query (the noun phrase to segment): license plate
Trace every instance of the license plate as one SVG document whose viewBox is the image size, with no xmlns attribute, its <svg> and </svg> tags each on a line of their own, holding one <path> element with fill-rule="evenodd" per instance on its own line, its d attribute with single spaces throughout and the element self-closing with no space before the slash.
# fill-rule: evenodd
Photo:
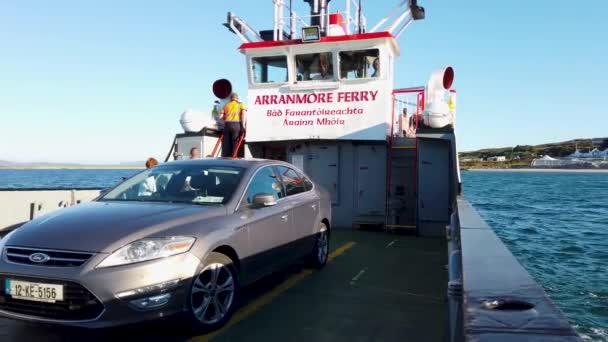
<svg viewBox="0 0 608 342">
<path fill-rule="evenodd" d="M 5 292 L 13 298 L 18 299 L 51 303 L 63 300 L 63 285 L 38 283 L 6 279 L 5 288 Z"/>
</svg>

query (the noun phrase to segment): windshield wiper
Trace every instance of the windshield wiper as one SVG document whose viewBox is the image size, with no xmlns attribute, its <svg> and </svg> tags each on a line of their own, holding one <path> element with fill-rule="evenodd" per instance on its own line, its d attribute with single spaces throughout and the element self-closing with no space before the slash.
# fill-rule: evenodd
<svg viewBox="0 0 608 342">
<path fill-rule="evenodd" d="M 101 199 L 98 201 L 109 201 L 136 202 L 145 202 L 164 203 L 174 203 L 175 201 L 168 200 L 148 199 Z"/>
<path fill-rule="evenodd" d="M 187 204 L 205 206 L 214 205 L 214 206 L 218 205 L 222 205 L 224 203 L 212 202 L 198 202 L 179 200 L 172 200 L 152 199 L 99 199 L 100 202 L 106 201 L 129 202 L 145 202 L 162 203 L 166 203 L 175 204 L 173 203 Z"/>
<path fill-rule="evenodd" d="M 176 201 L 176 203 L 181 203 L 195 205 L 203 206 L 216 205 L 221 205 L 224 203 L 210 202 L 203 202 L 185 201 Z"/>
</svg>

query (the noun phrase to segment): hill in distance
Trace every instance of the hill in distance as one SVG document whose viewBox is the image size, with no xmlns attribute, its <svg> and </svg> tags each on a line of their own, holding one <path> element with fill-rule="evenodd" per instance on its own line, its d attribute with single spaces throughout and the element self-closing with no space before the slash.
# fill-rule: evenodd
<svg viewBox="0 0 608 342">
<path fill-rule="evenodd" d="M 592 143 L 592 139 L 576 139 L 562 142 L 550 143 L 535 145 L 518 145 L 510 147 L 492 148 L 482 149 L 474 151 L 459 152 L 459 158 L 486 158 L 494 156 L 505 156 L 509 159 L 514 156 L 518 156 L 523 160 L 530 160 L 545 155 L 549 155 L 552 157 L 565 157 L 575 152 L 576 148 L 583 152 L 593 149 L 595 147 Z"/>
<path fill-rule="evenodd" d="M 101 163 L 97 164 L 73 163 L 64 163 L 42 162 L 15 162 L 3 160 L 0 160 L 0 169 L 140 169 L 145 167 L 145 161 L 129 162 L 124 162 L 112 164 L 105 164 Z"/>
</svg>

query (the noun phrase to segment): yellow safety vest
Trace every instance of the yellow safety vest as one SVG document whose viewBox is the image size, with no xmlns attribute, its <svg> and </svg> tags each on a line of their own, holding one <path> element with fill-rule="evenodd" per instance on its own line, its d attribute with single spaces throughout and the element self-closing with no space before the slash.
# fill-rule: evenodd
<svg viewBox="0 0 608 342">
<path fill-rule="evenodd" d="M 233 121 L 237 122 L 241 121 L 241 112 L 246 109 L 245 104 L 240 102 L 235 101 L 231 101 L 225 105 L 223 110 L 224 116 L 224 120 L 227 121 Z"/>
<path fill-rule="evenodd" d="M 448 105 L 450 112 L 454 112 L 455 108 L 455 103 L 453 95 L 450 95 L 448 101 Z"/>
</svg>

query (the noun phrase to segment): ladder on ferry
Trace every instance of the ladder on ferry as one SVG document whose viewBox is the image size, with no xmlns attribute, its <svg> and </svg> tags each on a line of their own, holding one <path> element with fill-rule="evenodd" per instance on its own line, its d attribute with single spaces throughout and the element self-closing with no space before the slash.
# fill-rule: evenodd
<svg viewBox="0 0 608 342">
<path fill-rule="evenodd" d="M 401 117 L 397 137 L 393 127 L 391 127 L 391 134 L 388 139 L 387 180 L 386 199 L 386 213 L 385 226 L 386 230 L 417 233 L 417 218 L 418 192 L 417 185 L 418 141 L 415 136 L 419 123 L 419 119 L 423 113 L 425 97 L 424 88 L 416 87 L 415 88 L 397 89 L 393 90 L 393 108 L 392 125 L 395 125 L 397 115 Z M 404 112 L 411 114 L 406 118 L 402 116 Z"/>
<path fill-rule="evenodd" d="M 416 175 L 417 151 L 417 139 L 394 137 L 389 145 L 389 150 L 386 205 L 386 219 L 385 226 L 387 230 L 416 233 L 417 191 L 417 179 Z"/>
<path fill-rule="evenodd" d="M 217 157 L 221 149 L 220 147 L 224 137 L 224 131 L 222 131 L 217 141 L 211 154 L 207 156 L 212 158 Z M 245 138 L 245 133 L 246 132 L 242 131 L 239 136 L 237 143 L 237 145 L 233 152 L 231 157 L 233 158 L 237 158 L 240 150 L 244 142 Z"/>
</svg>

